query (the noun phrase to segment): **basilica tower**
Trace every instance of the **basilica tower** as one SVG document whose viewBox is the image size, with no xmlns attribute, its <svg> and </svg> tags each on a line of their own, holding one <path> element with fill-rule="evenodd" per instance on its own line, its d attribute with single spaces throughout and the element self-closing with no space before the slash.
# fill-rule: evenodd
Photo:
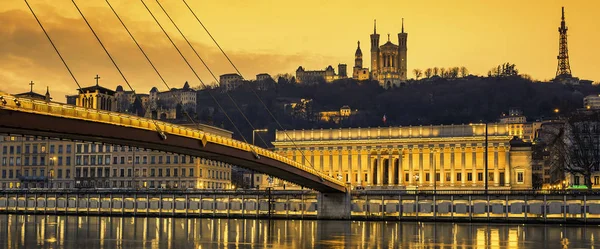
<svg viewBox="0 0 600 249">
<path fill-rule="evenodd" d="M 408 34 L 404 32 L 404 20 L 402 17 L 402 28 L 401 33 L 398 33 L 398 56 L 398 62 L 399 68 L 398 68 L 400 75 L 400 80 L 406 80 L 407 78 L 407 36 Z"/>
<path fill-rule="evenodd" d="M 377 77 L 376 73 L 378 68 L 379 54 L 379 40 L 380 36 L 376 31 L 376 20 L 374 20 L 374 33 L 370 35 L 371 41 L 371 72 L 373 72 L 373 75 L 371 76 L 373 79 L 377 79 Z"/>
<path fill-rule="evenodd" d="M 362 68 L 363 61 L 362 58 L 362 52 L 360 48 L 360 41 L 358 41 L 358 46 L 355 53 L 355 64 L 354 68 Z"/>
</svg>

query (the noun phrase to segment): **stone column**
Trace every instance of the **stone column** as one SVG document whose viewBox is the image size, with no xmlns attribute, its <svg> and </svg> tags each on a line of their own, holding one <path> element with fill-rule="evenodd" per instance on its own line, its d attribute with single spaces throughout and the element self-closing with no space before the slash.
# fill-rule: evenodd
<svg viewBox="0 0 600 249">
<path fill-rule="evenodd" d="M 388 176 L 388 185 L 394 185 L 395 174 L 395 165 L 391 151 L 390 151 L 388 159 L 388 172 L 385 173 L 389 174 Z"/>
<path fill-rule="evenodd" d="M 445 156 L 444 149 L 447 147 L 440 147 L 439 149 L 437 165 L 440 172 L 440 184 L 437 186 L 446 186 L 449 184 L 446 180 L 445 173 L 446 175 L 445 165 L 444 154 Z"/>
<path fill-rule="evenodd" d="M 431 147 L 429 147 L 428 157 L 428 161 L 429 165 L 428 172 L 430 176 L 429 182 L 428 184 L 429 186 L 433 186 L 435 181 L 436 184 L 439 184 L 439 182 L 436 182 L 437 179 L 435 179 L 436 170 L 435 170 L 437 167 L 435 160 L 435 148 Z M 424 173 L 427 174 L 427 172 Z"/>
<path fill-rule="evenodd" d="M 383 176 L 383 169 L 382 164 L 383 166 L 381 155 L 381 151 L 377 151 L 377 163 L 376 167 L 378 167 L 377 174 L 377 185 L 381 186 L 382 185 L 383 185 L 382 181 L 383 179 L 382 174 Z"/>
<path fill-rule="evenodd" d="M 456 186 L 457 184 L 456 174 L 455 165 L 455 146 L 451 146 L 450 149 L 450 166 L 451 182 L 447 185 Z"/>
<path fill-rule="evenodd" d="M 317 152 L 317 164 L 319 169 L 323 172 L 325 170 L 324 165 L 324 159 L 325 161 L 324 154 L 325 154 L 323 148 L 319 148 L 319 150 Z"/>
<path fill-rule="evenodd" d="M 341 150 L 338 149 L 338 147 L 335 147 L 332 152 L 332 158 L 331 156 L 332 163 L 331 161 L 332 165 L 331 176 L 336 177 L 334 178 L 338 179 L 338 175 L 340 174 L 339 170 L 340 166 L 339 163 Z"/>
<path fill-rule="evenodd" d="M 328 149 L 329 155 L 328 153 L 327 162 L 325 163 L 328 174 L 329 176 L 333 176 L 333 160 L 334 154 L 332 149 Z"/>
<path fill-rule="evenodd" d="M 408 162 L 409 176 L 409 184 L 411 185 L 415 184 L 414 177 L 415 172 L 414 169 L 414 147 L 409 149 L 408 148 L 407 158 L 408 156 L 407 164 Z"/>
<path fill-rule="evenodd" d="M 415 181 L 414 182 L 413 176 L 415 175 L 414 166 L 414 155 L 413 153 L 414 149 L 412 148 L 408 148 L 406 154 L 406 163 L 408 166 L 408 184 L 413 185 Z"/>
<path fill-rule="evenodd" d="M 341 177 L 342 175 L 342 181 L 345 182 L 346 182 L 345 176 L 343 173 L 344 169 L 343 171 L 344 164 L 343 166 L 343 160 L 344 152 L 343 148 L 338 148 L 338 154 L 337 158 L 338 162 L 337 168 L 338 166 L 338 173 Z"/>
<path fill-rule="evenodd" d="M 466 149 L 465 145 L 460 145 L 461 161 L 461 186 L 465 186 L 467 180 L 466 163 Z"/>
<path fill-rule="evenodd" d="M 372 178 L 373 171 L 374 169 L 372 159 L 371 152 L 372 151 L 368 150 L 365 152 L 367 153 L 366 157 L 367 161 L 367 178 L 363 180 L 367 183 L 370 185 L 373 185 Z"/>
<path fill-rule="evenodd" d="M 364 177 L 364 166 L 363 164 L 368 160 L 362 160 L 367 158 L 364 158 L 363 151 L 362 149 L 357 149 L 357 158 L 358 176 L 358 180 L 357 185 L 361 185 L 362 187 L 362 183 L 364 182 L 363 175 Z"/>
<path fill-rule="evenodd" d="M 512 171 L 511 173 L 510 157 L 509 148 L 508 146 L 504 146 L 505 160 L 505 181 L 505 185 L 507 186 L 511 186 L 511 177 Z"/>
<path fill-rule="evenodd" d="M 471 149 L 472 149 L 471 156 L 472 172 L 473 176 L 472 179 L 472 185 L 475 186 L 477 185 L 478 176 L 477 173 L 477 148 L 476 146 L 472 146 Z"/>
<path fill-rule="evenodd" d="M 398 182 L 400 186 L 402 185 L 406 185 L 404 181 L 404 173 L 405 175 L 404 168 L 404 160 L 405 162 L 404 155 L 404 150 L 403 148 L 399 148 L 398 167 L 398 178 L 399 176 Z"/>
<path fill-rule="evenodd" d="M 355 149 L 354 147 L 350 147 L 348 150 L 347 157 L 348 163 L 346 166 L 346 167 L 348 174 L 348 182 L 352 185 L 356 184 L 355 183 L 354 172 L 353 170 L 355 166 L 355 164 L 353 160 L 355 159 L 354 152 L 355 154 Z"/>
<path fill-rule="evenodd" d="M 424 172 L 423 163 L 423 148 L 418 148 L 418 157 L 419 175 L 419 179 L 417 183 L 419 186 L 423 184 L 425 176 Z"/>
<path fill-rule="evenodd" d="M 498 186 L 500 185 L 500 181 L 499 177 L 500 175 L 498 161 L 498 147 L 496 146 L 494 146 L 493 154 L 493 158 L 494 176 L 494 186 Z"/>
</svg>

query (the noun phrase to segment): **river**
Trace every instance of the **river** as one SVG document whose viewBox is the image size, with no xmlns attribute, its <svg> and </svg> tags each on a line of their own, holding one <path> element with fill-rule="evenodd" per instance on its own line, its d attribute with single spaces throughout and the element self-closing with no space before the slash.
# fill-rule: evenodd
<svg viewBox="0 0 600 249">
<path fill-rule="evenodd" d="M 600 226 L 496 224 L 364 221 L 273 220 L 233 219 L 217 219 L 153 218 L 35 215 L 0 215 L 0 248 L 128 248 L 194 248 L 198 249 L 219 248 L 492 248 L 600 248 Z"/>
</svg>

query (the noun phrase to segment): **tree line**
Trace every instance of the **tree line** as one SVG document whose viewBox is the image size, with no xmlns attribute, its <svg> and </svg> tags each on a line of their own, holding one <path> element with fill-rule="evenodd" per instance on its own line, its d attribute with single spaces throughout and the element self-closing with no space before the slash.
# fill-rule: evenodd
<svg viewBox="0 0 600 249">
<path fill-rule="evenodd" d="M 251 136 L 251 129 L 247 123 L 246 118 L 257 128 L 281 129 L 266 111 L 251 90 L 253 89 L 285 129 L 309 129 L 351 127 L 373 127 L 380 126 L 457 124 L 484 121 L 494 122 L 504 112 L 512 108 L 520 108 L 530 120 L 556 116 L 553 110 L 558 108 L 563 112 L 570 112 L 582 107 L 583 96 L 600 92 L 599 86 L 574 86 L 555 83 L 539 83 L 522 76 L 496 77 L 485 77 L 479 76 L 451 78 L 435 77 L 409 80 L 401 87 L 386 90 L 376 81 L 359 81 L 352 79 L 342 79 L 330 83 L 298 84 L 292 75 L 283 75 L 274 79 L 267 89 L 258 91 L 259 82 L 250 81 L 229 93 L 246 117 L 242 116 L 226 93 L 218 88 L 199 91 L 197 98 L 197 118 L 204 122 L 232 130 L 236 130 L 222 111 L 215 103 L 208 93 L 212 93 L 230 117 L 238 126 L 245 137 Z M 347 105 L 354 111 L 350 117 L 339 122 L 325 122 L 314 118 L 322 111 L 339 111 L 343 105 Z M 312 100 L 309 102 L 291 107 L 293 103 L 300 103 L 301 99 Z M 385 114 L 386 122 L 381 121 Z"/>
<path fill-rule="evenodd" d="M 428 68 L 424 70 L 420 69 L 413 69 L 413 73 L 417 81 L 423 78 L 421 77 L 427 78 L 431 78 L 435 76 L 443 78 L 455 79 L 456 78 L 463 78 L 469 75 L 469 71 L 466 67 L 462 66 L 463 67 L 448 67 L 450 68 L 438 67 Z"/>
</svg>

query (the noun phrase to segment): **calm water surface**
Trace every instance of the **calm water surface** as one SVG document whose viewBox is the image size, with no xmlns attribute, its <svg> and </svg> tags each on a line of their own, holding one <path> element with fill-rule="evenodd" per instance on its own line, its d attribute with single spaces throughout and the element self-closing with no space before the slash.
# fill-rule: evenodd
<svg viewBox="0 0 600 249">
<path fill-rule="evenodd" d="M 600 248 L 600 226 L 525 225 L 503 224 L 472 224 L 396 222 L 337 221 L 267 220 L 223 219 L 141 218 L 54 216 L 50 215 L 0 215 L 0 248 L 194 248 L 198 249 L 213 248 L 537 248 Z"/>
</svg>

